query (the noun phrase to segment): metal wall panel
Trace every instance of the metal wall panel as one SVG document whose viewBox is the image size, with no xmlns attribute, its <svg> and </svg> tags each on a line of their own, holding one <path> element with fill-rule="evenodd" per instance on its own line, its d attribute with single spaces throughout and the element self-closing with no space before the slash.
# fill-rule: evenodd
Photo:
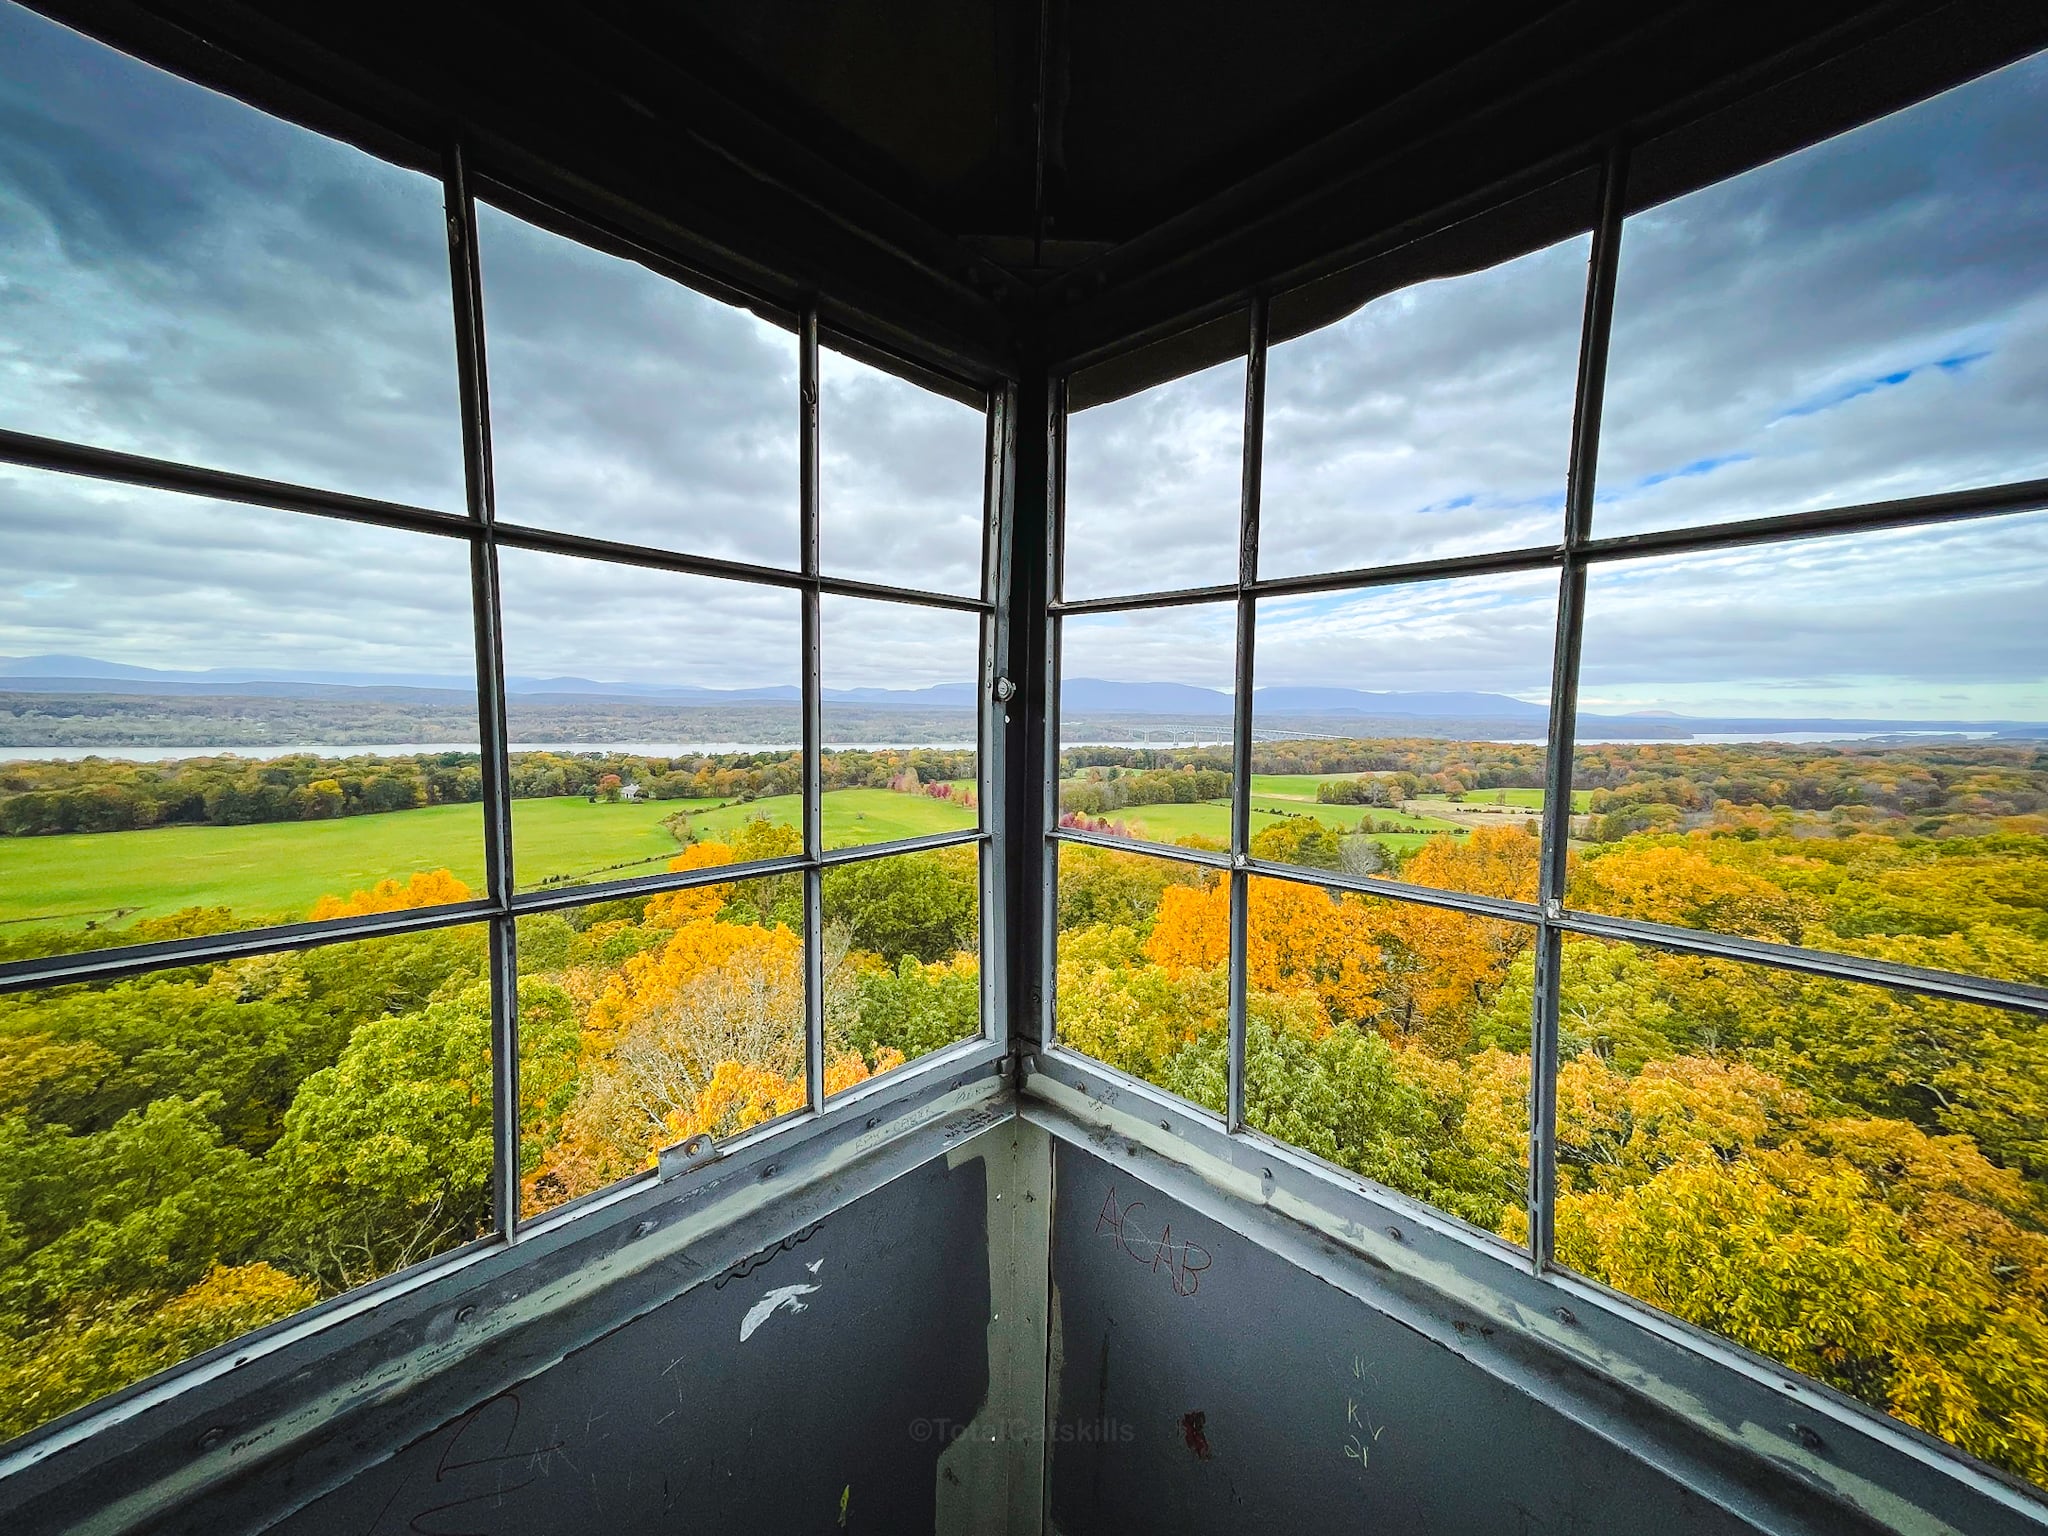
<svg viewBox="0 0 2048 1536">
<path fill-rule="evenodd" d="M 1428 1337 L 1088 1152 L 1058 1142 L 1055 1157 L 1048 1529 L 1072 1536 L 1160 1529 L 1181 1536 L 1252 1532 L 1571 1533 L 1575 1536 L 1725 1536 L 1763 1530 L 1667 1472 L 1461 1359 Z"/>
<path fill-rule="evenodd" d="M 523 1382 L 491 1397 L 271 1529 L 292 1536 L 404 1536 L 459 1532 L 493 1536 L 605 1536 L 659 1530 L 896 1532 L 933 1529 L 942 1458 L 958 1432 L 979 1416 L 989 1387 L 988 1163 L 982 1158 L 938 1158 L 768 1248 Z"/>
</svg>

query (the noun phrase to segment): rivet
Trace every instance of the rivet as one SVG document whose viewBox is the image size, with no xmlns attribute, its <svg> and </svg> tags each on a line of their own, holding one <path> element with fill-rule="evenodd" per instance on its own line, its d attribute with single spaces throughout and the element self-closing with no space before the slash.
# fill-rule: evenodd
<svg viewBox="0 0 2048 1536">
<path fill-rule="evenodd" d="M 1389 1236 L 1396 1241 L 1403 1241 L 1403 1234 L 1401 1229 L 1396 1225 L 1389 1225 L 1386 1230 Z"/>
<path fill-rule="evenodd" d="M 1806 1424 L 1800 1423 L 1792 1425 L 1793 1433 L 1803 1447 L 1813 1451 L 1819 1451 L 1825 1448 L 1825 1441 L 1819 1433 Z"/>
<path fill-rule="evenodd" d="M 771 1163 L 763 1168 L 759 1177 L 764 1180 L 772 1178 L 779 1172 L 779 1165 Z"/>
<path fill-rule="evenodd" d="M 200 1438 L 198 1442 L 198 1448 L 202 1450 L 210 1450 L 222 1442 L 226 1436 L 227 1430 L 221 1426 L 215 1426 L 208 1429 Z"/>
<path fill-rule="evenodd" d="M 1568 1307 L 1562 1306 L 1555 1309 L 1555 1314 L 1558 1319 L 1569 1326 L 1577 1326 L 1579 1321 L 1574 1311 Z"/>
<path fill-rule="evenodd" d="M 464 1306 L 457 1312 L 455 1321 L 459 1324 L 465 1324 L 472 1320 L 476 1314 L 477 1308 L 474 1304 Z"/>
<path fill-rule="evenodd" d="M 657 1227 L 657 1223 L 651 1219 L 640 1222 L 635 1229 L 635 1237 L 644 1237 L 654 1232 Z"/>
</svg>

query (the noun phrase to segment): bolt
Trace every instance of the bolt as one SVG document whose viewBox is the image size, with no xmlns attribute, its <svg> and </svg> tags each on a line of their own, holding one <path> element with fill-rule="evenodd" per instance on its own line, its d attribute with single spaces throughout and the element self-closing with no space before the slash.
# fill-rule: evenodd
<svg viewBox="0 0 2048 1536">
<path fill-rule="evenodd" d="M 1386 1230 L 1389 1236 L 1396 1241 L 1403 1241 L 1403 1234 L 1401 1229 L 1396 1225 L 1389 1225 Z"/>
<path fill-rule="evenodd" d="M 766 1180 L 774 1177 L 779 1171 L 779 1165 L 771 1163 L 763 1168 L 760 1175 L 761 1179 Z"/>
<path fill-rule="evenodd" d="M 1811 1451 L 1822 1451 L 1825 1447 L 1825 1441 L 1819 1433 L 1805 1423 L 1791 1425 L 1795 1437 L 1803 1447 Z"/>
<path fill-rule="evenodd" d="M 226 1428 L 222 1426 L 215 1426 L 208 1429 L 200 1438 L 198 1442 L 198 1448 L 202 1450 L 209 1450 L 214 1448 L 225 1439 L 227 1432 Z"/>
<path fill-rule="evenodd" d="M 879 1126 L 881 1122 L 881 1116 L 875 1115 L 869 1117 L 865 1123 L 865 1129 L 872 1130 Z"/>
<path fill-rule="evenodd" d="M 474 1304 L 464 1306 L 457 1312 L 455 1320 L 458 1324 L 465 1324 L 472 1320 L 478 1311 Z"/>
<path fill-rule="evenodd" d="M 635 1237 L 644 1237 L 656 1230 L 657 1223 L 651 1219 L 642 1221 L 635 1227 Z"/>
<path fill-rule="evenodd" d="M 1555 1309 L 1555 1315 L 1564 1323 L 1569 1326 L 1577 1326 L 1579 1321 L 1574 1311 L 1568 1307 L 1562 1306 Z"/>
</svg>

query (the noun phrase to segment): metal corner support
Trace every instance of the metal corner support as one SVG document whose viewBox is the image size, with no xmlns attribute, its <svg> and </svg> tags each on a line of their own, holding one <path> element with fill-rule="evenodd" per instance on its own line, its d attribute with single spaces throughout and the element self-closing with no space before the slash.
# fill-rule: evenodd
<svg viewBox="0 0 2048 1536">
<path fill-rule="evenodd" d="M 516 920 L 508 909 L 515 886 L 498 557 L 494 538 L 495 508 L 482 293 L 475 206 L 469 185 L 464 145 L 455 138 L 443 153 L 444 190 L 462 426 L 467 512 L 476 530 L 470 548 L 487 891 L 498 910 L 490 919 L 491 1050 L 494 1146 L 493 1207 L 495 1227 L 509 1241 L 516 1238 L 519 1213 L 519 1061 L 517 1003 Z"/>
<path fill-rule="evenodd" d="M 818 311 L 815 302 L 805 304 L 799 325 L 800 569 L 806 581 L 802 591 L 802 711 L 801 736 L 803 843 L 807 865 L 803 881 L 805 1063 L 808 1107 L 815 1113 L 823 1111 L 825 1097 L 824 980 L 822 928 L 822 597 L 816 579 L 820 572 L 819 453 L 820 408 Z"/>
<path fill-rule="evenodd" d="M 1531 1024 L 1530 1146 L 1527 1209 L 1530 1262 L 1539 1274 L 1550 1265 L 1554 1253 L 1556 1181 L 1556 1083 L 1561 1064 L 1560 974 L 1563 934 L 1555 922 L 1562 910 L 1568 871 L 1576 711 L 1586 578 L 1583 547 L 1590 537 L 1607 364 L 1625 200 L 1627 149 L 1618 141 L 1610 147 L 1602 166 L 1598 218 L 1591 247 L 1573 420 L 1547 739 L 1535 983 Z"/>
<path fill-rule="evenodd" d="M 1003 1001 L 1012 1048 L 1020 1055 L 1035 1050 L 1047 1038 L 1055 850 L 1047 837 L 1055 795 L 1056 639 L 1047 607 L 1056 582 L 1060 416 L 1060 393 L 1041 361 L 1030 361 L 1004 396 L 997 485 L 1000 544 L 995 586 L 1000 676 L 1009 683 L 1008 697 L 997 701 L 1003 775 L 1000 794 L 1006 936 L 1010 944 L 1008 990 Z"/>
<path fill-rule="evenodd" d="M 1245 1125 L 1245 1071 L 1248 996 L 1250 789 L 1252 754 L 1255 628 L 1263 452 L 1263 433 L 1269 317 L 1268 301 L 1260 296 L 1250 309 L 1245 385 L 1234 671 L 1231 806 L 1231 864 L 1229 879 L 1229 976 L 1227 1124 L 1233 1132 Z"/>
</svg>

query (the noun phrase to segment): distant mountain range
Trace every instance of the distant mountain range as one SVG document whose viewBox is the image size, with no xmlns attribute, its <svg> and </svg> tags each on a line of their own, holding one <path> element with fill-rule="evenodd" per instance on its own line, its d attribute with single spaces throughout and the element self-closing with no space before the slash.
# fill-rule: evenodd
<svg viewBox="0 0 2048 1536">
<path fill-rule="evenodd" d="M 276 668 L 156 669 L 68 654 L 0 658 L 0 693 L 150 697 L 231 697 L 337 701 L 346 699 L 427 706 L 474 706 L 474 683 L 466 676 L 308 671 Z M 1537 734 L 1548 717 L 1548 706 L 1497 693 L 1473 691 L 1371 691 L 1345 688 L 1276 686 L 1257 690 L 1255 698 L 1260 727 L 1314 721 L 1371 721 L 1377 730 L 1397 728 L 1404 721 L 1454 722 L 1474 729 Z M 1625 714 L 1580 716 L 1581 735 L 1589 725 L 1601 733 L 1652 739 L 1772 729 L 1863 733 L 1969 731 L 2037 739 L 2045 733 L 2041 723 L 2004 721 L 1685 716 L 1660 709 Z M 508 699 L 523 705 L 576 705 L 608 700 L 651 706 L 795 705 L 801 696 L 794 685 L 735 689 L 603 681 L 571 676 L 507 677 Z M 1228 718 L 1233 705 L 1230 693 L 1183 684 L 1070 678 L 1063 684 L 1061 710 L 1068 721 L 1094 716 L 1153 716 L 1188 720 Z M 970 710 L 978 692 L 972 684 L 954 683 L 916 689 L 824 689 L 825 703 L 874 711 Z"/>
</svg>

